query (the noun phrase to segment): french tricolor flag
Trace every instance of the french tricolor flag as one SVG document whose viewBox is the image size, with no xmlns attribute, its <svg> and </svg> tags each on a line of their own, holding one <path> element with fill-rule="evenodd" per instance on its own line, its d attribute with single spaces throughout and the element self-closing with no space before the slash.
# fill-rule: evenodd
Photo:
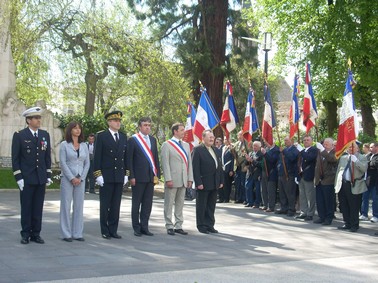
<svg viewBox="0 0 378 283">
<path fill-rule="evenodd" d="M 273 143 L 273 130 L 276 126 L 276 122 L 274 114 L 273 106 L 271 98 L 270 91 L 267 84 L 264 87 L 264 113 L 262 127 L 262 137 L 266 144 L 267 144 L 272 147 Z"/>
<path fill-rule="evenodd" d="M 357 118 L 357 113 L 355 109 L 353 90 L 352 89 L 356 83 L 353 79 L 353 75 L 351 70 L 348 70 L 348 75 L 344 92 L 342 106 L 339 113 L 340 118 L 338 132 L 335 157 L 339 158 L 349 146 L 353 142 L 357 139 L 359 131 L 359 126 Z"/>
<path fill-rule="evenodd" d="M 314 97 L 311 81 L 310 63 L 307 63 L 306 66 L 305 88 L 305 92 L 303 106 L 303 123 L 306 128 L 306 133 L 308 134 L 310 130 L 314 125 L 315 127 L 316 120 L 318 117 L 315 98 Z"/>
<path fill-rule="evenodd" d="M 229 138 L 230 132 L 234 130 L 236 128 L 236 124 L 239 123 L 239 119 L 237 113 L 233 96 L 233 93 L 231 84 L 228 80 L 225 85 L 225 87 L 227 95 L 223 109 L 220 124 L 222 128 L 223 129 L 227 139 Z"/>
<path fill-rule="evenodd" d="M 188 142 L 190 146 L 190 147 L 191 152 L 193 148 L 199 144 L 199 140 L 193 133 L 193 128 L 195 121 L 196 115 L 196 111 L 194 105 L 190 102 L 188 102 L 187 113 L 187 118 L 185 126 L 185 133 L 183 139 L 183 141 Z"/>
<path fill-rule="evenodd" d="M 299 130 L 299 111 L 298 98 L 300 91 L 299 77 L 296 73 L 294 80 L 294 85 L 292 97 L 292 104 L 289 111 L 290 134 L 290 138 L 294 138 L 293 137 Z"/>
<path fill-rule="evenodd" d="M 206 91 L 205 87 L 201 86 L 201 95 L 197 111 L 197 113 L 194 125 L 193 131 L 194 135 L 198 137 L 201 141 L 202 139 L 202 134 L 204 130 L 211 129 L 213 130 L 219 123 L 219 118 L 214 108 Z"/>
<path fill-rule="evenodd" d="M 243 135 L 245 139 L 249 142 L 252 140 L 252 136 L 254 132 L 256 132 L 259 128 L 259 127 L 255 106 L 255 97 L 253 89 L 250 87 L 248 94 L 246 110 L 243 128 Z"/>
</svg>

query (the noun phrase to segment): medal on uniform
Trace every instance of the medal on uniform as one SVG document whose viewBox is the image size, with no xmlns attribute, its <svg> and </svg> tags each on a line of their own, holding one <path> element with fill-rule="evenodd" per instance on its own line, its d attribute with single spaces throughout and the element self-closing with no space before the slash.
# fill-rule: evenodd
<svg viewBox="0 0 378 283">
<path fill-rule="evenodd" d="M 47 149 L 47 140 L 46 142 L 45 137 L 41 138 L 43 139 L 41 142 L 41 150 L 46 151 Z"/>
</svg>

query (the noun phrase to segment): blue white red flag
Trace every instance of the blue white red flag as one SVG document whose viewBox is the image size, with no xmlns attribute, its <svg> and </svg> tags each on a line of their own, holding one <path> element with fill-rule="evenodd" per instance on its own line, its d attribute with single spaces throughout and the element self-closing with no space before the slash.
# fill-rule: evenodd
<svg viewBox="0 0 378 283">
<path fill-rule="evenodd" d="M 314 125 L 315 127 L 316 120 L 318 117 L 315 98 L 313 92 L 311 81 L 310 63 L 307 63 L 306 66 L 305 88 L 305 92 L 303 106 L 303 124 L 306 128 L 306 133 L 308 134 L 310 130 Z"/>
<path fill-rule="evenodd" d="M 272 147 L 273 143 L 273 130 L 276 126 L 276 122 L 274 114 L 273 106 L 271 98 L 270 91 L 268 87 L 268 85 L 264 85 L 264 113 L 262 127 L 262 137 L 265 143 Z"/>
<path fill-rule="evenodd" d="M 199 145 L 199 140 L 193 133 L 193 128 L 196 116 L 196 111 L 194 105 L 190 102 L 188 102 L 187 113 L 187 118 L 185 126 L 185 133 L 183 138 L 183 142 L 184 141 L 190 144 L 190 149 L 192 152 L 192 150 L 195 146 Z"/>
<path fill-rule="evenodd" d="M 292 104 L 290 108 L 289 115 L 290 134 L 290 138 L 294 138 L 293 137 L 299 130 L 299 112 L 298 97 L 300 93 L 300 90 L 299 77 L 296 73 L 294 80 L 294 85 L 292 99 Z"/>
<path fill-rule="evenodd" d="M 230 82 L 228 80 L 225 85 L 227 96 L 225 100 L 225 102 L 222 113 L 220 124 L 222 128 L 223 129 L 227 139 L 229 138 L 230 132 L 234 130 L 236 128 L 236 124 L 239 123 L 239 119 L 237 113 L 233 96 L 232 86 Z"/>
<path fill-rule="evenodd" d="M 255 93 L 254 91 L 250 86 L 248 94 L 246 110 L 243 128 L 243 135 L 245 139 L 249 142 L 252 140 L 252 135 L 259 129 L 259 125 L 255 106 Z"/>
<path fill-rule="evenodd" d="M 202 135 L 203 131 L 208 129 L 212 129 L 212 130 L 218 126 L 219 122 L 219 118 L 214 108 L 206 91 L 206 88 L 201 86 L 201 95 L 198 107 L 197 109 L 197 113 L 194 125 L 193 131 L 194 135 L 198 137 L 201 141 L 202 139 Z"/>
<path fill-rule="evenodd" d="M 342 107 L 341 107 L 339 115 L 340 117 L 337 140 L 336 149 L 336 158 L 339 158 L 350 145 L 353 142 L 357 139 L 359 131 L 359 126 L 354 101 L 353 88 L 356 83 L 353 79 L 353 75 L 351 70 L 349 69 L 343 97 Z"/>
</svg>

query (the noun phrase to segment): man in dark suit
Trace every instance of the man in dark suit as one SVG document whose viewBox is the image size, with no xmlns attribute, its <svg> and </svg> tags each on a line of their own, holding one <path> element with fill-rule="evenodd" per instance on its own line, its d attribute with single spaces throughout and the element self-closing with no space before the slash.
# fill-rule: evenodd
<svg viewBox="0 0 378 283">
<path fill-rule="evenodd" d="M 267 145 L 267 148 L 260 148 L 264 158 L 262 164 L 263 162 L 262 177 L 263 181 L 262 182 L 262 197 L 264 205 L 266 209 L 262 209 L 268 212 L 273 212 L 275 208 L 277 191 L 278 174 L 277 167 L 277 163 L 279 159 L 280 154 L 280 150 L 277 145 L 273 144 L 272 146 Z"/>
<path fill-rule="evenodd" d="M 293 140 L 286 136 L 284 140 L 285 148 L 281 149 L 281 153 L 277 167 L 278 169 L 278 184 L 279 194 L 281 206 L 280 210 L 275 211 L 276 214 L 287 214 L 287 216 L 294 216 L 296 211 L 295 205 L 296 199 L 296 187 L 295 178 L 297 175 L 297 163 L 299 151 L 293 144 Z"/>
<path fill-rule="evenodd" d="M 50 137 L 48 132 L 40 129 L 42 109 L 39 107 L 34 107 L 27 110 L 22 114 L 26 119 L 28 127 L 14 134 L 12 142 L 12 166 L 14 175 L 20 190 L 21 216 L 21 224 L 22 228 L 21 233 L 21 244 L 28 244 L 29 240 L 41 244 L 45 242 L 40 236 L 43 206 L 45 193 L 45 186 L 51 184 L 51 156 Z"/>
<path fill-rule="evenodd" d="M 133 135 L 128 142 L 128 156 L 127 167 L 131 185 L 132 187 L 132 209 L 131 214 L 132 220 L 132 224 L 134 231 L 134 235 L 140 237 L 142 234 L 150 236 L 154 235 L 149 231 L 148 224 L 151 212 L 153 199 L 154 185 L 158 184 L 160 176 L 160 169 L 156 139 L 150 135 L 151 129 L 151 119 L 148 117 L 143 117 L 138 121 L 139 133 Z"/>
<path fill-rule="evenodd" d="M 120 209 L 123 187 L 127 183 L 126 168 L 126 148 L 127 138 L 124 133 L 119 132 L 121 125 L 121 120 L 123 113 L 120 111 L 114 111 L 105 115 L 108 125 L 108 129 L 97 134 L 94 156 L 94 175 L 96 182 L 100 187 L 100 218 L 101 234 L 104 239 L 109 239 L 114 238 L 118 239 L 123 238 L 117 232 L 118 228 Z"/>
<path fill-rule="evenodd" d="M 92 132 L 90 135 L 89 133 L 88 139 L 86 143 L 88 147 L 89 154 L 90 160 L 90 167 L 87 175 L 86 182 L 86 192 L 92 193 L 95 194 L 95 182 L 93 172 L 94 174 L 94 149 L 95 143 L 94 145 L 95 140 L 95 136 Z"/>
<path fill-rule="evenodd" d="M 297 180 L 299 187 L 299 200 L 301 212 L 295 219 L 303 219 L 306 221 L 312 221 L 314 214 L 315 210 L 316 194 L 314 184 L 315 168 L 318 151 L 316 147 L 312 146 L 313 139 L 308 135 L 303 138 L 303 143 L 305 148 L 300 151 L 298 159 L 298 175 Z"/>
<path fill-rule="evenodd" d="M 245 207 L 259 208 L 261 204 L 262 199 L 261 198 L 261 189 L 262 161 L 263 155 L 261 151 L 261 141 L 253 141 L 253 150 L 246 157 L 247 162 L 248 160 L 249 165 L 246 179 L 247 179 L 245 187 L 246 187 L 246 193 L 247 203 Z"/>
<path fill-rule="evenodd" d="M 223 202 L 228 203 L 230 200 L 231 188 L 234 177 L 234 157 L 231 151 L 231 144 L 229 140 L 225 137 L 224 138 L 224 144 L 221 149 L 222 166 L 224 178 L 224 184 L 223 188 L 218 189 L 219 201 L 221 203 Z"/>
<path fill-rule="evenodd" d="M 199 232 L 207 234 L 209 233 L 219 233 L 214 227 L 215 221 L 214 215 L 217 197 L 217 189 L 223 187 L 224 178 L 223 177 L 222 163 L 220 153 L 213 145 L 214 143 L 214 133 L 210 130 L 205 130 L 202 135 L 202 144 L 194 148 L 192 161 L 193 163 L 193 172 L 195 184 L 197 190 L 196 211 L 196 216 L 197 228 Z"/>
</svg>

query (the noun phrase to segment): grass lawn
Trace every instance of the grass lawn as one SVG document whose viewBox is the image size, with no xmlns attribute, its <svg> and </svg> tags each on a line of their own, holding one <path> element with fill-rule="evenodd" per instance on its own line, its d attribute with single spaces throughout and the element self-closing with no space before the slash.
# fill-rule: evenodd
<svg viewBox="0 0 378 283">
<path fill-rule="evenodd" d="M 18 187 L 12 172 L 11 168 L 1 168 L 0 171 L 0 189 L 18 189 Z M 54 183 L 50 186 L 46 188 L 50 189 L 59 189 L 60 185 L 60 182 L 54 178 L 53 177 L 53 181 Z M 53 171 L 53 174 L 54 176 L 58 174 L 58 172 Z"/>
</svg>

